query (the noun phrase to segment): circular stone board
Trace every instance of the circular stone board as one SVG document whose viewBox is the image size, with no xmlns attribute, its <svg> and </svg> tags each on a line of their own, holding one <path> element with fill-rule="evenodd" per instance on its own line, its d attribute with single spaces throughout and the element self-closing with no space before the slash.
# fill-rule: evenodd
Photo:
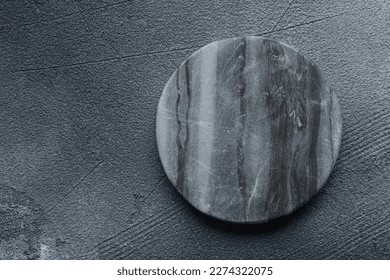
<svg viewBox="0 0 390 280">
<path fill-rule="evenodd" d="M 197 51 L 182 63 L 169 79 L 164 89 L 158 105 L 156 130 L 158 147 L 161 161 L 168 178 L 183 197 L 198 210 L 216 218 L 231 222 L 246 223 L 258 223 L 289 214 L 310 200 L 325 183 L 336 161 L 341 139 L 341 117 L 338 101 L 318 67 L 309 59 L 284 43 L 261 37 L 242 37 L 213 42 Z"/>
</svg>

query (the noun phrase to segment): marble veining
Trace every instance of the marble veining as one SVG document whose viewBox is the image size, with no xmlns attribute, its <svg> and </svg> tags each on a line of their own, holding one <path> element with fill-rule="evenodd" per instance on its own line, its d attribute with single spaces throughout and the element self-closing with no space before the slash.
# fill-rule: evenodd
<svg viewBox="0 0 390 280">
<path fill-rule="evenodd" d="M 162 164 L 169 179 L 186 200 L 199 210 L 216 218 L 232 222 L 247 223 L 264 222 L 274 218 L 289 214 L 310 200 L 324 184 L 336 161 L 341 139 L 341 117 L 338 101 L 318 67 L 310 60 L 288 45 L 267 38 L 257 37 L 240 37 L 214 42 L 204 47 L 185 60 L 169 79 L 164 89 L 158 105 L 156 128 L 158 148 Z"/>
</svg>

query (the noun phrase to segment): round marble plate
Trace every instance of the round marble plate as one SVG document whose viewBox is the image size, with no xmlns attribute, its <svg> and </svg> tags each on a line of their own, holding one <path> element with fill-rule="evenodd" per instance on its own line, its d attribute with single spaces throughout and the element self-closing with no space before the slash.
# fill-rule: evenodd
<svg viewBox="0 0 390 280">
<path fill-rule="evenodd" d="M 263 37 L 241 37 L 214 42 L 205 46 L 186 59 L 168 80 L 158 104 L 156 128 L 158 148 L 163 167 L 170 181 L 185 199 L 197 209 L 213 217 L 227 221 L 242 223 L 258 223 L 289 214 L 310 200 L 325 183 L 336 161 L 341 139 L 341 117 L 338 101 L 318 67 L 309 59 L 288 45 Z"/>
</svg>

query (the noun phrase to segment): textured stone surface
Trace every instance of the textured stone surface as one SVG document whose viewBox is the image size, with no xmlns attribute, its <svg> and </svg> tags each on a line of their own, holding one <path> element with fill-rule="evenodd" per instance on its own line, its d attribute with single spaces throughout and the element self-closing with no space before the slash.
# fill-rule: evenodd
<svg viewBox="0 0 390 280">
<path fill-rule="evenodd" d="M 288 214 L 304 204 L 317 193 L 327 179 L 336 160 L 341 141 L 341 118 L 339 105 L 335 94 L 331 92 L 327 82 L 316 65 L 288 45 L 266 38 L 252 36 L 228 39 L 212 43 L 200 49 L 183 62 L 167 82 L 158 105 L 156 130 L 159 151 L 162 163 L 169 179 L 180 193 L 197 209 L 212 216 L 226 221 L 247 223 L 262 222 Z"/>
<path fill-rule="evenodd" d="M 332 259 L 389 258 L 390 254 L 390 76 L 390 3 L 386 0 L 331 0 L 327 1 L 281 0 L 208 1 L 97 0 L 31 1 L 0 1 L 0 186 L 2 194 L 19 196 L 1 203 L 17 203 L 17 210 L 0 214 L 8 219 L 0 229 L 0 244 L 1 258 L 25 258 L 26 254 L 38 258 L 157 259 L 161 258 L 184 259 L 284 259 Z M 327 78 L 337 95 L 342 109 L 343 133 L 338 160 L 326 184 L 309 203 L 286 218 L 257 226 L 235 226 L 209 219 L 185 202 L 168 181 L 159 159 L 155 134 L 156 113 L 161 91 L 179 63 L 200 47 L 214 41 L 237 36 L 261 34 L 298 47 L 301 52 L 313 59 Z M 13 218 L 28 219 L 29 228 L 21 230 L 21 223 Z M 32 213 L 18 212 L 23 205 Z"/>
</svg>

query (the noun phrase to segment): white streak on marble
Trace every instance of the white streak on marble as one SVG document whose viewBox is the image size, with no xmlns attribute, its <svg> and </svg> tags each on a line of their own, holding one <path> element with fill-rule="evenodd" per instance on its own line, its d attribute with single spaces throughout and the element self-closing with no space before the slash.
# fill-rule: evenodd
<svg viewBox="0 0 390 280">
<path fill-rule="evenodd" d="M 215 104 L 214 99 L 216 95 L 215 90 L 217 67 L 217 60 L 218 44 L 207 46 L 207 51 L 203 52 L 200 57 L 200 69 L 204 69 L 200 73 L 200 88 L 199 90 L 200 98 L 198 106 L 199 110 L 198 115 L 198 121 L 200 124 L 207 123 L 209 126 L 199 125 L 198 128 L 198 148 L 197 152 L 198 162 L 202 162 L 202 167 L 210 169 L 207 173 L 211 173 L 211 159 L 213 154 L 213 150 L 215 113 Z M 199 201 L 205 206 L 205 210 L 208 211 L 210 195 L 209 194 L 210 188 L 208 187 L 209 183 L 209 176 L 203 173 L 201 169 L 197 169 L 198 188 L 200 191 Z"/>
<path fill-rule="evenodd" d="M 260 178 L 260 177 L 262 174 L 262 172 L 267 164 L 267 163 L 265 160 L 261 167 L 257 173 L 255 181 L 254 189 L 253 187 L 252 193 L 248 201 L 248 208 L 249 210 L 247 214 L 247 220 L 249 217 L 250 210 L 252 207 L 256 207 L 257 205 L 254 206 L 252 203 L 253 198 L 255 197 L 259 197 L 263 194 L 265 185 L 263 184 L 260 183 Z M 260 184 L 261 184 L 261 188 L 260 185 Z"/>
</svg>

